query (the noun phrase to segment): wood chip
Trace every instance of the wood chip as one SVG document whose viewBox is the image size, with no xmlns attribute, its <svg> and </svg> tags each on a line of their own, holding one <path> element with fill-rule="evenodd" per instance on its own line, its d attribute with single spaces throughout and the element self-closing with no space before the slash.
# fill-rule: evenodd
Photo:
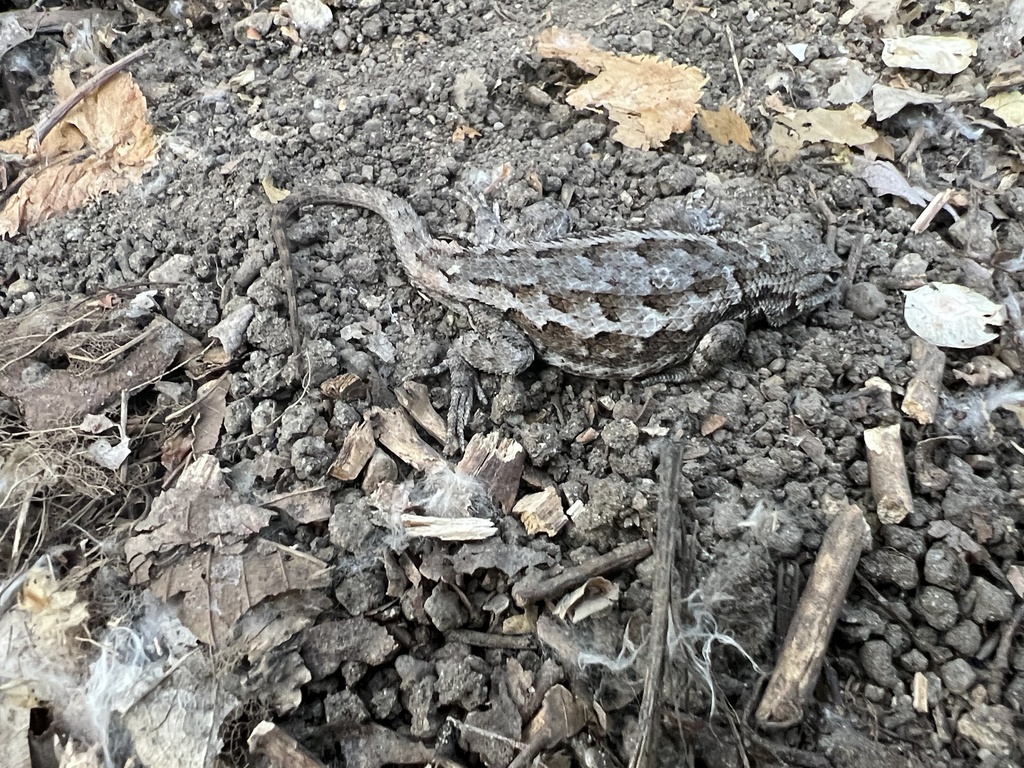
<svg viewBox="0 0 1024 768">
<path fill-rule="evenodd" d="M 865 430 L 864 438 L 868 461 L 871 487 L 879 519 L 884 524 L 898 524 L 914 509 L 900 433 L 900 426 L 898 424 Z"/>
<path fill-rule="evenodd" d="M 340 451 L 328 471 L 330 476 L 343 481 L 354 481 L 370 460 L 376 448 L 372 427 L 368 421 L 364 422 L 353 427 L 346 436 Z"/>
<path fill-rule="evenodd" d="M 524 496 L 514 505 L 512 512 L 519 517 L 530 536 L 542 533 L 553 537 L 568 523 L 568 518 L 563 510 L 562 502 L 554 487 L 547 487 L 542 491 Z"/>
<path fill-rule="evenodd" d="M 908 386 L 901 409 L 919 424 L 924 425 L 933 423 L 942 389 L 942 379 L 945 367 L 946 356 L 937 346 L 915 335 L 911 347 L 911 355 L 916 371 Z"/>
<path fill-rule="evenodd" d="M 487 488 L 491 498 L 498 507 L 507 514 L 512 511 L 518 491 L 525 461 L 525 451 L 517 441 L 502 437 L 497 432 L 484 435 L 478 434 L 473 436 L 456 470 L 478 480 Z"/>
</svg>

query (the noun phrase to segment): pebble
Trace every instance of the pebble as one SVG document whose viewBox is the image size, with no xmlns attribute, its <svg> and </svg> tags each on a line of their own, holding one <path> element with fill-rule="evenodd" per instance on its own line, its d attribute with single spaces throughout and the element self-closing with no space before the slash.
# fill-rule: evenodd
<svg viewBox="0 0 1024 768">
<path fill-rule="evenodd" d="M 958 608 L 956 600 L 949 591 L 933 586 L 926 586 L 920 590 L 911 607 L 913 611 L 932 627 L 941 631 L 950 629 L 956 624 L 958 617 Z"/>
<path fill-rule="evenodd" d="M 971 580 L 970 568 L 963 556 L 944 543 L 939 542 L 933 545 L 925 555 L 924 569 L 924 580 L 928 583 L 951 591 L 955 593 L 963 590 Z"/>
<path fill-rule="evenodd" d="M 902 684 L 899 675 L 893 661 L 893 650 L 885 640 L 869 640 L 862 645 L 860 652 L 860 661 L 866 673 L 871 680 L 890 691 L 901 690 Z"/>
<path fill-rule="evenodd" d="M 1000 589 L 982 577 L 975 577 L 967 596 L 969 602 L 974 603 L 970 614 L 977 623 L 992 622 L 1002 622 L 1011 618 L 1013 610 L 1013 598 L 1009 592 Z"/>
<path fill-rule="evenodd" d="M 875 320 L 885 312 L 887 305 L 886 298 L 879 288 L 872 283 L 862 281 L 851 286 L 847 294 L 846 303 L 847 308 L 860 318 L 866 320 Z"/>
<path fill-rule="evenodd" d="M 977 674 L 968 662 L 961 658 L 956 658 L 943 665 L 940 670 L 940 676 L 946 688 L 954 693 L 962 695 L 968 691 L 977 679 Z"/>
</svg>

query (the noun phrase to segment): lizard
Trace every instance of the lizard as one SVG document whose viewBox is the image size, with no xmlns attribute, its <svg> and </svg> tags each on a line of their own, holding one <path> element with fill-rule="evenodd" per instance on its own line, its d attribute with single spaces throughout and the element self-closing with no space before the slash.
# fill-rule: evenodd
<svg viewBox="0 0 1024 768">
<path fill-rule="evenodd" d="M 319 205 L 355 206 L 377 213 L 387 224 L 402 269 L 414 287 L 449 308 L 469 316 L 471 329 L 453 345 L 445 362 L 452 372 L 453 390 L 448 416 L 448 451 L 461 444 L 471 405 L 472 377 L 466 369 L 513 376 L 528 368 L 536 356 L 571 374 L 592 378 L 643 379 L 644 383 L 693 381 L 709 376 L 741 350 L 748 322 L 764 322 L 776 328 L 810 312 L 836 295 L 842 262 L 830 248 L 774 234 L 725 234 L 657 228 L 557 237 L 535 241 L 508 239 L 472 246 L 435 239 L 408 201 L 378 187 L 342 183 L 331 188 L 294 191 L 274 208 L 272 227 L 285 278 L 293 346 L 298 353 L 301 337 L 286 223 L 301 207 Z"/>
</svg>

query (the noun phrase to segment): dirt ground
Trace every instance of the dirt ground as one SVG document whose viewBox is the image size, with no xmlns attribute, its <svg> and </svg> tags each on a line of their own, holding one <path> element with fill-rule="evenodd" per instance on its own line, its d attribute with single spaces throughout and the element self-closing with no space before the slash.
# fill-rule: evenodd
<svg viewBox="0 0 1024 768">
<path fill-rule="evenodd" d="M 155 312 L 196 341 L 242 306 L 252 309 L 237 351 L 204 368 L 168 365 L 102 409 L 116 426 L 123 411 L 133 418 L 132 459 L 143 479 L 95 479 L 86 505 L 67 488 L 43 525 L 44 494 L 0 506 L 5 558 L 14 558 L 13 520 L 27 513 L 25 540 L 40 535 L 4 575 L 11 579 L 48 545 L 73 545 L 70 567 L 91 607 L 90 634 L 101 641 L 111 623 L 139 626 L 146 580 L 125 564 L 166 499 L 192 481 L 199 496 L 268 508 L 257 561 L 287 549 L 289 568 L 307 554 L 329 568 L 319 582 L 251 592 L 252 607 L 269 594 L 277 620 L 302 613 L 266 654 L 225 652 L 216 626 L 205 636 L 187 620 L 188 590 L 153 586 L 172 555 L 154 548 L 150 587 L 194 632 L 236 702 L 214 719 L 205 760 L 146 753 L 128 718 L 110 720 L 110 764 L 187 765 L 276 764 L 246 742 L 255 723 L 270 720 L 324 765 L 563 766 L 1012 766 L 1024 764 L 1021 536 L 1024 467 L 1018 407 L 1021 333 L 1018 256 L 1024 246 L 1024 192 L 1017 182 L 1024 135 L 979 106 L 999 65 L 1021 57 L 1020 2 L 902 4 L 902 34 L 962 35 L 982 42 L 970 68 L 956 75 L 886 67 L 880 55 L 896 24 L 838 23 L 848 4 L 804 0 L 758 3 L 339 0 L 327 28 L 296 43 L 281 24 L 253 34 L 250 8 L 174 3 L 124 15 L 110 60 L 148 44 L 151 53 L 131 67 L 162 145 L 155 165 L 138 183 L 0 242 L 0 306 L 12 365 L 11 325 L 53 301 L 155 290 Z M 306 370 L 300 377 L 292 356 L 284 271 L 275 251 L 267 190 L 373 183 L 409 200 L 436 237 L 475 242 L 473 211 L 457 195 L 460 178 L 506 165 L 508 177 L 493 197 L 502 219 L 513 231 L 528 225 L 530 206 L 543 200 L 568 208 L 574 233 L 641 226 L 681 198 L 714 205 L 732 233 L 798 224 L 834 244 L 850 270 L 844 297 L 781 329 L 754 327 L 740 355 L 706 382 L 655 385 L 577 378 L 538 362 L 515 380 L 483 375 L 467 434 L 510 439 L 526 465 L 502 500 L 464 502 L 498 534 L 471 544 L 400 536 L 394 511 L 431 511 L 467 493 L 381 436 L 399 384 L 440 362 L 467 320 L 410 288 L 381 219 L 346 207 L 305 212 L 289 224 Z M 717 143 L 698 125 L 650 151 L 623 147 L 603 109 L 572 109 L 565 96 L 588 77 L 574 64 L 533 54 L 534 36 L 552 25 L 582 33 L 604 50 L 665 56 L 706 74 L 703 107 L 730 106 L 750 126 L 755 150 Z M 799 111 L 830 107 L 828 92 L 852 61 L 887 85 L 910 83 L 945 99 L 867 122 L 889 141 L 894 166 L 919 189 L 960 193 L 919 234 L 911 229 L 923 209 L 872 185 L 857 170 L 865 149 L 810 142 L 791 161 L 768 152 L 776 102 Z M 849 503 L 863 509 L 871 534 L 849 588 L 834 597 L 839 616 L 818 679 L 794 724 L 765 729 L 755 713 L 830 524 Z M 901 293 L 930 281 L 962 284 L 1005 306 L 1009 319 L 994 342 L 971 349 L 944 349 L 934 416 L 922 424 L 900 408 L 917 371 Z M 669 444 L 681 447 L 675 551 L 656 744 L 644 748 L 641 706 L 658 584 L 659 470 Z M 896 424 L 909 471 L 913 510 L 897 523 L 879 521 L 864 431 Z M 9 101 L 0 112 L 6 133 L 35 122 L 53 106 L 46 76 L 61 36 L 37 35 L 5 76 L 22 97 L 28 124 Z M 595 607 L 589 618 L 561 598 L 571 588 L 520 601 L 524 591 L 611 551 L 640 553 L 588 582 L 575 604 Z M 205 479 L 194 477 L 202 414 L 186 424 L 161 398 L 188 405 L 210 381 L 223 409 L 206 451 L 217 459 Z M 511 503 L 545 490 L 569 521 L 551 534 L 531 531 Z M 8 482 L 18 441 L 26 438 L 24 400 L 0 380 Z M 328 470 L 364 423 L 374 426 L 366 471 L 342 480 Z M 438 414 L 448 410 L 449 377 L 417 375 Z M 325 511 L 307 516 L 278 501 L 309 491 Z M 57 714 L 31 734 L 77 735 Z M 359 384 L 342 395 L 320 386 L 346 372 Z M 211 527 L 188 551 L 217 547 L 223 532 Z M 438 453 L 442 442 L 421 428 L 420 439 Z"/>
</svg>

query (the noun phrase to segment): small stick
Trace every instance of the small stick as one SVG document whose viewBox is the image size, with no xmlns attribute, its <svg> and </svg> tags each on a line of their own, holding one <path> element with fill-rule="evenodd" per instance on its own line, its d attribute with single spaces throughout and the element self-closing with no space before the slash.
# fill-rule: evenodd
<svg viewBox="0 0 1024 768">
<path fill-rule="evenodd" d="M 730 25 L 725 25 L 725 30 L 731 53 L 731 60 L 737 77 L 740 90 L 744 90 L 744 81 L 740 69 L 735 47 L 732 31 Z"/>
<path fill-rule="evenodd" d="M 916 368 L 915 374 L 909 383 L 902 405 L 902 411 L 922 426 L 933 423 L 938 406 L 939 394 L 942 389 L 942 380 L 946 358 L 944 352 L 933 344 L 915 335 L 911 344 L 911 359 Z"/>
<path fill-rule="evenodd" d="M 629 768 L 647 768 L 658 764 L 657 758 L 660 724 L 659 711 L 667 636 L 675 547 L 680 527 L 678 479 L 682 453 L 680 443 L 673 442 L 666 445 L 659 470 L 658 530 L 655 553 L 655 569 L 652 590 L 653 599 L 643 695 L 638 719 L 640 730 L 636 742 L 637 746 L 629 764 Z"/>
<path fill-rule="evenodd" d="M 594 558 L 583 564 L 566 569 L 563 573 L 538 583 L 518 584 L 512 589 L 513 599 L 519 607 L 548 598 L 560 597 L 567 592 L 581 585 L 591 578 L 609 573 L 632 565 L 649 556 L 652 552 L 651 544 L 644 540 L 630 543 L 620 546 L 608 553 Z"/>
<path fill-rule="evenodd" d="M 884 524 L 897 524 L 914 510 L 913 501 L 900 434 L 900 426 L 896 425 L 877 427 L 865 430 L 864 439 L 867 455 L 872 493 L 875 500 L 879 520 Z"/>
<path fill-rule="evenodd" d="M 295 738 L 276 725 L 268 721 L 263 721 L 253 728 L 248 740 L 249 752 L 254 755 L 262 755 L 270 765 L 276 768 L 325 768 L 324 764 L 298 743 Z"/>
<path fill-rule="evenodd" d="M 790 727 L 802 721 L 805 706 L 816 684 L 830 639 L 869 532 L 862 512 L 858 506 L 850 505 L 835 517 L 825 534 L 813 570 L 780 653 L 778 662 L 755 714 L 758 724 L 763 728 L 781 729 Z"/>
<path fill-rule="evenodd" d="M 59 105 L 35 128 L 34 137 L 37 146 L 41 144 L 50 131 L 89 93 L 99 88 L 120 72 L 137 61 L 149 52 L 149 46 L 145 46 L 109 65 L 80 86 L 63 102 Z"/>
<path fill-rule="evenodd" d="M 525 650 L 536 647 L 536 639 L 534 635 L 521 635 L 503 634 L 462 629 L 456 629 L 449 632 L 447 636 L 450 641 L 464 643 L 468 645 L 493 649 Z"/>
</svg>

